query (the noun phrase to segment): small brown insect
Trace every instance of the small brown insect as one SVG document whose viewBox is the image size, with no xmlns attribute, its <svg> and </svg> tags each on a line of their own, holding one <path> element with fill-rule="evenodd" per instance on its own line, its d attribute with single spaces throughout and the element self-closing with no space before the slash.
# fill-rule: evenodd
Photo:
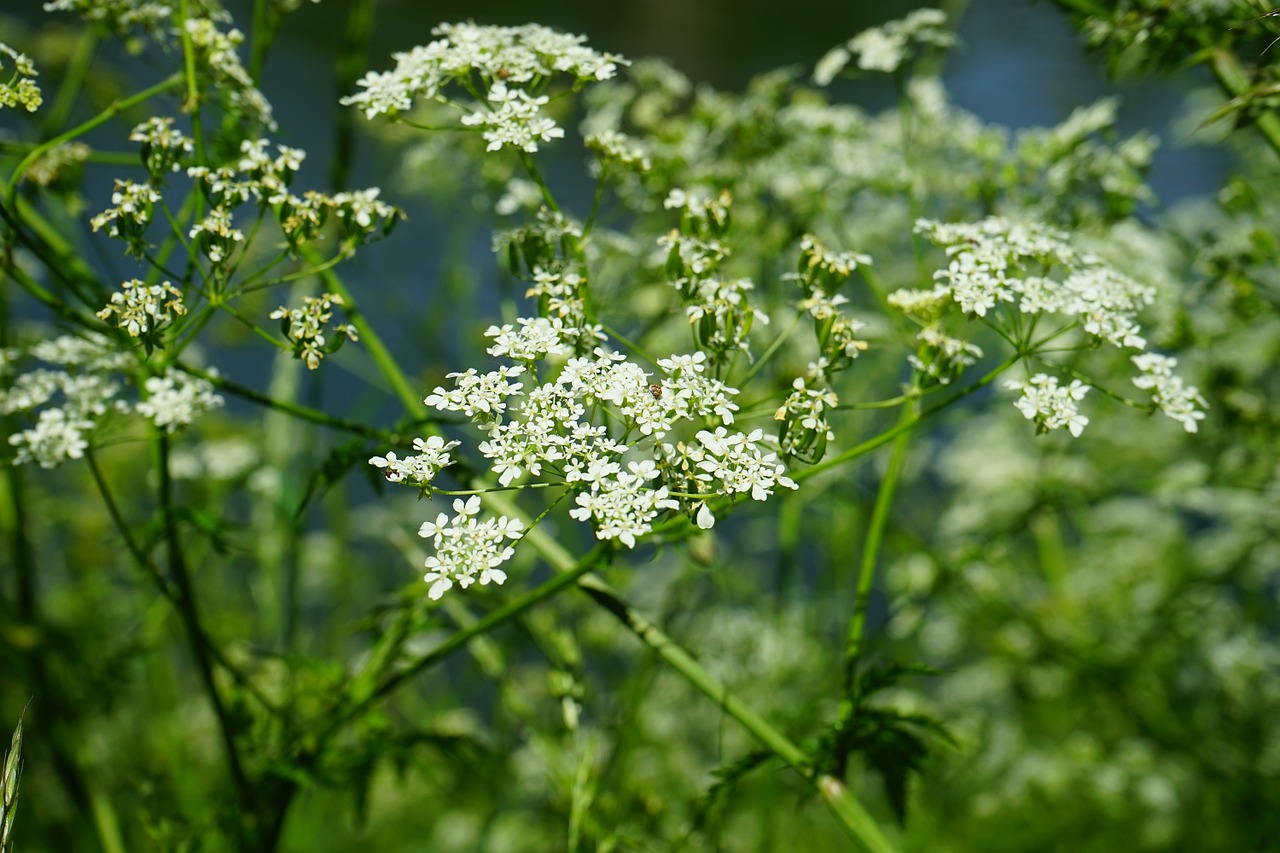
<svg viewBox="0 0 1280 853">
<path fill-rule="evenodd" d="M 655 399 L 661 399 L 663 392 L 662 387 L 658 384 L 651 384 L 649 387 L 650 392 Z"/>
<path fill-rule="evenodd" d="M 495 72 L 495 76 L 500 80 L 505 80 L 509 78 L 512 72 L 508 69 L 504 67 L 502 67 Z"/>
</svg>

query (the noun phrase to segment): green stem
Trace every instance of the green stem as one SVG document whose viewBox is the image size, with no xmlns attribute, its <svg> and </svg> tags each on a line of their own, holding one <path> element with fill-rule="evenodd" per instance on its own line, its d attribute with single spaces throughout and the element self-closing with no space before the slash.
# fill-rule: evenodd
<svg viewBox="0 0 1280 853">
<path fill-rule="evenodd" d="M 331 270 L 325 269 L 319 273 L 326 290 L 341 296 L 351 324 L 355 327 L 363 344 L 382 374 L 387 379 L 406 411 L 411 413 L 417 411 L 421 405 L 422 395 L 408 379 L 379 336 L 360 311 L 356 300 L 340 277 Z M 303 253 L 309 263 L 319 266 L 320 262 L 318 255 L 304 248 Z"/>
<path fill-rule="evenodd" d="M 887 443 L 907 431 L 915 427 L 916 423 L 936 414 L 962 399 L 987 386 L 1022 358 L 1023 353 L 1014 353 L 998 366 L 994 368 L 977 381 L 949 398 L 917 413 L 910 422 L 900 422 L 892 428 L 860 444 L 809 468 L 791 475 L 793 480 L 800 482 L 841 465 Z"/>
<path fill-rule="evenodd" d="M 98 38 L 92 27 L 87 27 L 81 33 L 64 76 L 60 83 L 58 92 L 44 119 L 44 126 L 50 130 L 64 126 L 69 116 L 77 95 L 81 92 L 98 43 Z M 133 164 L 137 163 L 136 154 L 132 159 Z"/>
<path fill-rule="evenodd" d="M 1210 59 L 1208 63 L 1219 85 L 1232 97 L 1244 96 L 1251 88 L 1249 79 L 1233 53 L 1215 46 L 1209 53 Z M 1273 150 L 1280 155 L 1280 116 L 1273 110 L 1261 110 L 1257 116 L 1255 123 L 1258 130 Z"/>
<path fill-rule="evenodd" d="M 168 437 L 158 434 L 153 441 L 156 470 L 159 476 L 159 498 L 165 537 L 168 548 L 170 572 L 179 595 L 177 606 L 203 686 L 218 723 L 218 727 L 241 808 L 242 818 L 237 824 L 242 848 L 245 841 L 243 833 L 248 818 L 256 813 L 252 788 L 242 764 L 235 741 L 233 723 L 217 687 L 207 646 L 211 644 L 201 622 L 178 530 L 168 463 Z"/>
<path fill-rule="evenodd" d="M 300 419 L 359 435 L 363 435 L 392 444 L 403 443 L 403 437 L 393 432 L 379 429 L 360 423 L 329 415 L 324 412 L 298 404 L 273 398 L 269 395 L 238 384 L 223 377 L 183 363 L 173 363 L 174 367 L 188 374 L 205 380 L 222 390 L 263 406 L 290 414 Z"/>
<path fill-rule="evenodd" d="M 174 74 L 162 81 L 138 93 L 114 102 L 100 113 L 82 124 L 57 136 L 32 149 L 15 168 L 5 191 L 6 205 L 10 210 L 14 210 L 14 203 L 18 186 L 30 165 L 51 149 L 65 142 L 83 135 L 109 121 L 120 113 L 161 93 L 182 80 L 181 74 Z"/>
<path fill-rule="evenodd" d="M 634 609 L 623 601 L 616 591 L 596 575 L 585 575 L 578 586 L 602 607 L 613 615 L 679 674 L 796 771 L 818 791 L 845 829 L 868 850 L 878 853 L 889 853 L 895 849 L 880 830 L 877 824 L 845 786 L 833 778 L 816 772 L 807 754 L 708 673 L 692 656 Z"/>
<path fill-rule="evenodd" d="M 912 427 L 919 421 L 911 406 L 902 411 L 899 426 L 907 428 L 897 434 L 888 466 L 877 494 L 862 553 L 852 613 L 849 621 L 844 660 L 844 702 L 849 706 L 845 710 L 852 714 L 852 690 L 861 653 L 867 612 L 889 513 L 904 465 Z"/>
</svg>

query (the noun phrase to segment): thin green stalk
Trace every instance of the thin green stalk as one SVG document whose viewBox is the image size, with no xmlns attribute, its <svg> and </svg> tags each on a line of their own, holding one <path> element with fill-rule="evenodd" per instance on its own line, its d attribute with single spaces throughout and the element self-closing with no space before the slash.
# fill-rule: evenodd
<svg viewBox="0 0 1280 853">
<path fill-rule="evenodd" d="M 81 92 L 98 43 L 97 36 L 93 27 L 86 27 L 81 33 L 77 42 L 64 76 L 60 82 L 58 91 L 51 105 L 43 117 L 44 127 L 50 130 L 63 127 L 66 123 L 77 95 Z M 138 162 L 135 156 L 133 163 Z"/>
<path fill-rule="evenodd" d="M 364 346 L 379 369 L 389 382 L 407 412 L 416 412 L 421 406 L 422 395 L 409 381 L 377 333 L 364 317 L 354 297 L 341 278 L 331 270 L 325 270 L 319 273 L 327 291 L 340 295 L 343 299 L 345 308 L 351 323 L 356 329 Z M 319 260 L 312 251 L 304 249 L 303 253 L 309 263 L 319 264 Z"/>
<path fill-rule="evenodd" d="M 371 427 L 365 424 L 329 415 L 322 411 L 291 402 L 276 399 L 266 394 L 236 383 L 223 377 L 184 363 L 174 363 L 174 367 L 193 376 L 206 380 L 219 389 L 263 406 L 290 414 L 297 418 L 357 435 L 364 435 L 392 445 L 404 442 L 404 437 L 394 432 Z"/>
<path fill-rule="evenodd" d="M 253 790 L 243 766 L 235 741 L 232 721 L 215 682 L 211 660 L 207 650 L 208 638 L 202 626 L 178 531 L 168 460 L 168 438 L 158 434 L 153 441 L 155 469 L 159 477 L 159 499 L 165 537 L 168 548 L 170 574 L 179 593 L 178 610 L 205 691 L 218 723 L 218 727 L 243 816 L 255 815 Z M 246 821 L 241 819 L 236 824 L 241 848 L 245 846 L 244 832 Z"/>
<path fill-rule="evenodd" d="M 96 116 L 32 149 L 15 168 L 5 191 L 6 206 L 13 211 L 17 188 L 32 163 L 56 146 L 85 134 L 109 121 L 122 112 L 163 92 L 182 80 L 181 74 L 174 74 L 162 81 L 133 95 L 114 102 Z"/>
<path fill-rule="evenodd" d="M 903 410 L 898 426 L 909 427 L 896 435 L 889 463 L 877 494 L 863 548 L 852 611 L 847 632 L 843 674 L 844 700 L 850 706 L 845 710 L 852 711 L 852 690 L 861 653 L 867 612 L 889 513 L 905 462 L 907 448 L 912 434 L 909 428 L 917 423 L 917 417 L 911 406 Z"/>
<path fill-rule="evenodd" d="M 1022 358 L 1022 353 L 1015 353 L 974 383 L 945 400 L 918 412 L 910 422 L 900 422 L 890 429 L 876 436 L 809 468 L 791 475 L 793 480 L 799 482 L 841 465 L 887 443 L 913 428 L 920 421 L 937 414 L 953 404 L 987 386 Z"/>
<path fill-rule="evenodd" d="M 891 853 L 895 848 L 882 833 L 877 824 L 845 786 L 832 778 L 815 772 L 807 754 L 708 673 L 692 656 L 634 609 L 625 603 L 614 589 L 595 575 L 586 575 L 579 582 L 579 588 L 620 621 L 689 683 L 709 698 L 723 711 L 795 770 L 818 791 L 842 825 L 863 847 L 875 853 Z"/>
<path fill-rule="evenodd" d="M 606 548 L 598 545 L 586 554 L 571 567 L 535 588 L 511 600 L 482 617 L 468 627 L 453 634 L 430 652 L 398 670 L 375 687 L 367 683 L 360 685 L 366 693 L 352 696 L 357 704 L 343 716 L 350 718 L 372 701 L 387 695 L 401 683 L 442 660 L 469 643 L 473 638 L 483 635 L 508 622 L 543 601 L 547 600 L 574 583 L 601 564 L 607 554 Z"/>
</svg>

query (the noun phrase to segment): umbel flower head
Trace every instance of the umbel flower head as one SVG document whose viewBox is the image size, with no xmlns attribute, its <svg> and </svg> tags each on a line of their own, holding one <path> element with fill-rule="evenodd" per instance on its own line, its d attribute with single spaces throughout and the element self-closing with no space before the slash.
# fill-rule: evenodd
<svg viewBox="0 0 1280 853">
<path fill-rule="evenodd" d="M 978 348 L 944 335 L 936 324 L 951 305 L 968 317 L 997 324 L 1002 311 L 1015 310 L 1025 316 L 1053 316 L 1063 323 L 1061 331 L 1081 329 L 1093 344 L 1140 351 L 1148 346 L 1138 321 L 1138 312 L 1154 302 L 1155 290 L 1117 271 L 1096 256 L 1075 250 L 1062 232 L 1036 222 L 1017 223 L 996 216 L 974 223 L 945 223 L 921 219 L 916 224 L 916 231 L 947 250 L 948 266 L 934 274 L 936 285 L 929 291 L 899 291 L 889 296 L 889 304 L 923 325 L 920 352 L 910 362 L 921 373 L 945 384 L 982 354 Z M 1078 437 L 1089 420 L 1076 407 L 1090 387 L 1077 380 L 1064 387 L 1050 375 L 1040 372 L 1025 382 L 1009 381 L 1005 386 L 1022 392 L 1015 406 L 1042 431 L 1064 428 Z M 1194 433 L 1206 401 L 1171 371 L 1177 361 L 1151 353 L 1130 357 L 1141 373 L 1133 384 L 1152 393 L 1152 406 Z"/>
<path fill-rule="evenodd" d="M 410 109 L 416 99 L 443 101 L 464 110 L 461 125 L 480 129 L 490 152 L 509 146 L 529 153 L 537 150 L 539 143 L 564 136 L 564 131 L 544 110 L 550 99 L 546 91 L 554 80 L 567 80 L 572 87 L 612 78 L 623 58 L 585 47 L 585 37 L 560 33 L 537 24 L 509 27 L 464 23 L 439 25 L 432 33 L 442 38 L 395 55 L 396 67 L 388 72 L 370 72 L 358 81 L 362 91 L 342 99 L 342 103 L 360 108 L 368 119 L 381 114 L 392 116 Z"/>
<path fill-rule="evenodd" d="M 621 354 L 596 348 L 591 355 L 570 357 L 540 385 L 515 380 L 538 375 L 523 365 L 503 365 L 485 374 L 473 369 L 449 374 L 453 388 L 438 387 L 424 401 L 428 407 L 464 415 L 487 436 L 476 447 L 503 488 L 534 480 L 571 491 L 575 500 L 569 516 L 590 525 L 596 538 L 634 548 L 662 516 L 684 510 L 704 529 L 715 524 L 710 499 L 742 495 L 763 502 L 778 488 L 797 488 L 760 429 L 746 433 L 734 430 L 737 391 L 707 374 L 707 354 L 675 355 L 655 361 L 661 374 L 650 374 Z M 419 529 L 436 547 L 427 564 L 431 598 L 437 598 L 454 585 L 502 583 L 506 576 L 498 567 L 514 553 L 513 543 L 525 533 L 521 523 L 506 516 L 481 521 L 479 496 L 455 502 L 453 517 L 443 513 Z M 489 328 L 493 354 L 533 362 L 554 353 L 566 354 L 580 331 L 543 318 L 519 319 L 516 324 Z M 415 441 L 417 454 L 400 460 L 393 452 L 368 460 L 391 480 L 432 492 L 431 480 L 453 460 L 449 452 L 458 442 L 434 437 Z"/>
</svg>

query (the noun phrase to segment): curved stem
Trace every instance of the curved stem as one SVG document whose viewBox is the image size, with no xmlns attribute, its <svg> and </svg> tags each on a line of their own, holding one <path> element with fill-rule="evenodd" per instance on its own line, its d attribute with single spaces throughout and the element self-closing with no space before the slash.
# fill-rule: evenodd
<svg viewBox="0 0 1280 853">
<path fill-rule="evenodd" d="M 17 188 L 30 165 L 54 147 L 82 135 L 100 126 L 131 107 L 165 91 L 181 81 L 183 75 L 175 74 L 158 83 L 133 95 L 114 102 L 96 116 L 77 126 L 33 148 L 16 166 L 5 191 L 6 206 L 13 209 Z"/>
</svg>

